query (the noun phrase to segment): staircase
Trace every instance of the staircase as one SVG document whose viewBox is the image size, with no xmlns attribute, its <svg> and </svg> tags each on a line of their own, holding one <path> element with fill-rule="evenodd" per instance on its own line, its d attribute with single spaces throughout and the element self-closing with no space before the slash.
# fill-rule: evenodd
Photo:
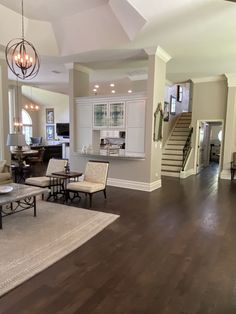
<svg viewBox="0 0 236 314">
<path fill-rule="evenodd" d="M 192 112 L 185 112 L 180 115 L 177 121 L 173 130 L 163 150 L 162 156 L 162 160 L 161 175 L 166 176 L 179 177 L 182 169 L 183 155 L 183 149 L 189 134 L 190 129 L 189 128 L 191 122 Z"/>
</svg>

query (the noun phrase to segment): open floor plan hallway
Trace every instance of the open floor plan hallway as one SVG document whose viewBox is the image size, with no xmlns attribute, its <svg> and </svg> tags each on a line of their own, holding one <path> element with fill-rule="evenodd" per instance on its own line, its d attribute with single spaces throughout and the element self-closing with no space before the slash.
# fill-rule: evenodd
<svg viewBox="0 0 236 314">
<path fill-rule="evenodd" d="M 57 313 L 106 314 L 110 313 L 183 314 L 232 314 L 236 313 L 236 251 L 235 247 L 236 239 L 236 181 L 218 180 L 215 167 L 208 167 L 198 175 L 182 180 L 175 178 L 163 178 L 163 187 L 151 193 L 108 187 L 108 197 L 106 202 L 101 194 L 94 197 L 94 209 L 119 214 L 120 218 L 77 250 L 4 296 L 0 300 L 0 314 L 7 314 L 53 314 Z M 83 198 L 81 203 L 73 206 L 85 207 Z"/>
</svg>

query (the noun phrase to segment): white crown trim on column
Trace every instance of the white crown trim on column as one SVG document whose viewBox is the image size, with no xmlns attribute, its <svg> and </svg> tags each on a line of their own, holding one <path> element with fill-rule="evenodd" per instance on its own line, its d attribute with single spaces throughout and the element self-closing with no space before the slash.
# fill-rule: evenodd
<svg viewBox="0 0 236 314">
<path fill-rule="evenodd" d="M 147 48 L 144 49 L 147 54 L 150 55 L 156 55 L 166 63 L 172 58 L 164 49 L 159 46 L 155 47 L 151 47 Z"/>
<path fill-rule="evenodd" d="M 228 73 L 225 74 L 225 75 L 227 79 L 227 83 L 228 87 L 235 87 L 236 85 L 236 74 Z"/>
<path fill-rule="evenodd" d="M 194 83 L 198 83 L 213 82 L 222 81 L 226 80 L 226 77 L 223 75 L 220 75 L 216 76 L 205 77 L 199 78 L 191 78 L 191 81 Z"/>
</svg>

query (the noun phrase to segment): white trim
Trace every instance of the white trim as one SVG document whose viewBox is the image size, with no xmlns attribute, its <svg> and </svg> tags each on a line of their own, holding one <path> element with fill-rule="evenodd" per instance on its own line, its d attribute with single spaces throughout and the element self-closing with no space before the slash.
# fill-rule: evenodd
<svg viewBox="0 0 236 314">
<path fill-rule="evenodd" d="M 156 51 L 156 55 L 160 58 L 166 63 L 172 58 L 166 51 L 159 46 L 158 46 Z"/>
<path fill-rule="evenodd" d="M 216 76 L 205 77 L 199 78 L 191 78 L 191 80 L 193 83 L 197 83 L 212 82 L 222 81 L 226 80 L 226 77 L 223 75 L 220 75 Z"/>
<path fill-rule="evenodd" d="M 206 123 L 211 122 L 218 122 L 222 123 L 222 139 L 220 151 L 220 155 L 219 170 L 221 167 L 222 162 L 223 158 L 223 154 L 224 138 L 225 135 L 224 130 L 224 120 L 222 119 L 200 119 L 202 120 L 197 120 L 196 127 L 195 142 L 195 146 L 194 163 L 194 170 L 196 175 L 197 173 L 197 160 L 198 148 L 199 132 L 199 128 L 200 122 Z M 194 143 L 193 144 L 194 146 Z"/>
<path fill-rule="evenodd" d="M 231 175 L 230 170 L 222 170 L 220 174 L 220 179 L 224 179 L 231 180 Z"/>
<path fill-rule="evenodd" d="M 147 98 L 147 97 L 146 93 L 141 92 L 139 93 L 132 93 L 131 95 L 125 94 L 119 94 L 112 96 L 113 95 L 105 96 L 93 96 L 77 97 L 75 98 L 75 102 L 76 104 L 80 104 L 84 103 L 86 104 L 89 102 L 96 102 L 96 103 L 100 102 L 104 102 L 111 101 L 109 102 L 120 101 L 124 101 L 124 102 L 128 100 L 138 100 L 142 99 L 146 100 Z"/>
<path fill-rule="evenodd" d="M 236 74 L 226 73 L 225 75 L 227 79 L 227 83 L 228 87 L 235 87 L 236 85 Z"/>
<path fill-rule="evenodd" d="M 130 189 L 138 190 L 142 191 L 151 192 L 159 188 L 161 188 L 161 179 L 158 180 L 150 183 L 145 182 L 133 181 L 120 179 L 112 178 L 108 178 L 107 183 L 107 185 L 112 186 Z"/>
<path fill-rule="evenodd" d="M 190 176 L 195 174 L 195 172 L 193 168 L 188 170 L 182 171 L 180 173 L 180 178 L 183 179 L 184 179 Z"/>
<path fill-rule="evenodd" d="M 170 87 L 174 85 L 175 85 L 175 83 L 167 79 L 166 78 L 165 85 Z"/>
<path fill-rule="evenodd" d="M 159 57 L 160 59 L 166 63 L 172 58 L 164 49 L 159 46 L 154 46 L 156 47 L 149 47 L 144 49 L 147 54 L 150 55 L 155 55 Z"/>
</svg>

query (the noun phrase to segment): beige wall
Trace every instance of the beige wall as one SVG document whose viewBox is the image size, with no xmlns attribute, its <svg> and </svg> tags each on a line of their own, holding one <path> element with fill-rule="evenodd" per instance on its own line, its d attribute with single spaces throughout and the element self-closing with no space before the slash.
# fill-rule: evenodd
<svg viewBox="0 0 236 314">
<path fill-rule="evenodd" d="M 226 113 L 227 91 L 227 87 L 226 80 L 219 81 L 205 82 L 197 83 L 193 83 L 192 102 L 192 124 L 193 128 L 192 143 L 193 149 L 188 166 L 186 170 L 194 168 L 196 162 L 195 159 L 195 149 L 196 135 L 197 121 L 200 120 L 207 121 L 218 120 L 222 120 L 225 122 Z"/>
</svg>

